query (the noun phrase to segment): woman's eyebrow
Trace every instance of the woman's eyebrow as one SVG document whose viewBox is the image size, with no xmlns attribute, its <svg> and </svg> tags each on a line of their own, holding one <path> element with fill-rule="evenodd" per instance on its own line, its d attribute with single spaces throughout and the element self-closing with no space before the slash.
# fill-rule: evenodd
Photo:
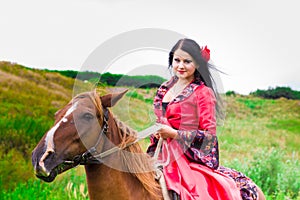
<svg viewBox="0 0 300 200">
<path fill-rule="evenodd" d="M 185 60 L 190 60 L 191 62 L 192 58 L 182 58 L 181 56 L 174 54 L 174 58 L 177 58 Z"/>
</svg>

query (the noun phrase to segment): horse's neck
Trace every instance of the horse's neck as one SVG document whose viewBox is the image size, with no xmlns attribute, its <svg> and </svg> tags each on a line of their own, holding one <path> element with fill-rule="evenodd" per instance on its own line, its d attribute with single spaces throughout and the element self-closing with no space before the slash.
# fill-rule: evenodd
<svg viewBox="0 0 300 200">
<path fill-rule="evenodd" d="M 115 153 L 103 159 L 103 164 L 99 165 L 87 165 L 85 168 L 86 172 L 89 191 L 90 199 L 125 199 L 132 200 L 140 199 L 149 200 L 157 198 L 153 196 L 150 192 L 146 190 L 143 184 L 140 179 L 139 175 L 135 176 L 134 174 L 127 172 L 128 170 L 127 161 L 126 163 L 124 159 L 123 155 Z M 135 140 L 134 133 L 127 125 L 110 115 L 109 118 L 109 122 L 108 139 L 112 142 L 104 141 L 102 152 L 112 148 L 115 145 L 125 145 Z M 148 166 L 146 161 L 145 159 L 143 165 Z M 134 157 L 133 158 L 132 163 L 136 163 Z M 151 188 L 156 184 L 150 184 Z M 146 172 L 150 169 L 146 167 Z M 136 166 L 132 169 L 137 169 Z M 140 169 L 136 171 L 141 172 Z M 136 150 L 137 152 L 142 150 Z"/>
<path fill-rule="evenodd" d="M 88 186 L 89 194 L 91 200 L 104 199 L 145 199 L 145 194 L 147 194 L 143 186 L 132 174 L 123 172 L 109 167 L 103 164 L 99 165 L 89 165 L 85 166 L 86 173 Z"/>
</svg>

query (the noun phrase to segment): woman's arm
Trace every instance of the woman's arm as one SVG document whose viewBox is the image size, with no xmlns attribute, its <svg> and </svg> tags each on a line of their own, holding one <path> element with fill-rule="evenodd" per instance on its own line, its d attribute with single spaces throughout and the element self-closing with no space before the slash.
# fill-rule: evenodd
<svg viewBox="0 0 300 200">
<path fill-rule="evenodd" d="M 203 86 L 198 88 L 194 91 L 196 96 L 196 102 L 197 106 L 195 107 L 196 111 L 196 116 L 198 120 L 198 130 L 176 130 L 169 126 L 165 126 L 161 129 L 158 132 L 154 137 L 173 138 L 177 139 L 183 146 L 186 156 L 193 161 L 203 163 L 209 167 L 214 169 L 218 168 L 219 162 L 218 141 L 216 135 L 216 126 L 215 105 L 216 101 L 213 93 L 211 89 L 207 87 Z"/>
<path fill-rule="evenodd" d="M 187 157 L 197 162 L 200 162 L 208 166 L 208 167 L 216 169 L 219 165 L 219 155 L 218 142 L 216 134 L 216 113 L 215 109 L 216 101 L 213 91 L 208 87 L 204 86 L 199 86 L 195 91 L 197 103 L 197 114 L 199 123 L 198 126 L 198 130 L 187 130 L 189 131 L 182 130 L 178 130 L 179 137 L 184 143 L 187 149 L 186 152 Z"/>
</svg>

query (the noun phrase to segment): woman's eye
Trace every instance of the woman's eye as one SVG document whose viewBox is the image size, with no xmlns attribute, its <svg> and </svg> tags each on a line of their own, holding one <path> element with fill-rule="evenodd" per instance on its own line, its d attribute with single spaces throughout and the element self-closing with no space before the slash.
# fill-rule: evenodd
<svg viewBox="0 0 300 200">
<path fill-rule="evenodd" d="M 175 62 L 179 62 L 181 61 L 177 58 L 175 58 L 174 60 Z"/>
<path fill-rule="evenodd" d="M 88 121 L 92 120 L 94 117 L 93 115 L 89 113 L 85 113 L 83 116 L 84 119 Z"/>
<path fill-rule="evenodd" d="M 186 64 L 189 64 L 193 61 L 189 60 L 184 60 L 185 65 Z"/>
</svg>

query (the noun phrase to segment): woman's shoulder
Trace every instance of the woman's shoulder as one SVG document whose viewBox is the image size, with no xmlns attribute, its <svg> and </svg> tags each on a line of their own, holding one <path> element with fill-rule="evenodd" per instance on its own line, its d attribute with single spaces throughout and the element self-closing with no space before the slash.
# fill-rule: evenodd
<svg viewBox="0 0 300 200">
<path fill-rule="evenodd" d="M 161 102 L 164 96 L 170 87 L 174 82 L 174 78 L 172 76 L 172 78 L 162 83 L 157 89 L 156 94 L 154 98 L 154 104 L 155 102 L 158 106 L 159 102 Z"/>
<path fill-rule="evenodd" d="M 164 82 L 159 86 L 161 87 L 168 87 L 177 81 L 177 77 L 174 76 L 172 77 L 168 80 Z"/>
<path fill-rule="evenodd" d="M 211 97 L 215 98 L 214 95 L 215 97 L 213 90 L 209 87 L 207 86 L 203 83 L 199 84 L 195 89 L 195 91 L 194 91 L 197 96 L 201 98 L 206 97 Z"/>
</svg>

